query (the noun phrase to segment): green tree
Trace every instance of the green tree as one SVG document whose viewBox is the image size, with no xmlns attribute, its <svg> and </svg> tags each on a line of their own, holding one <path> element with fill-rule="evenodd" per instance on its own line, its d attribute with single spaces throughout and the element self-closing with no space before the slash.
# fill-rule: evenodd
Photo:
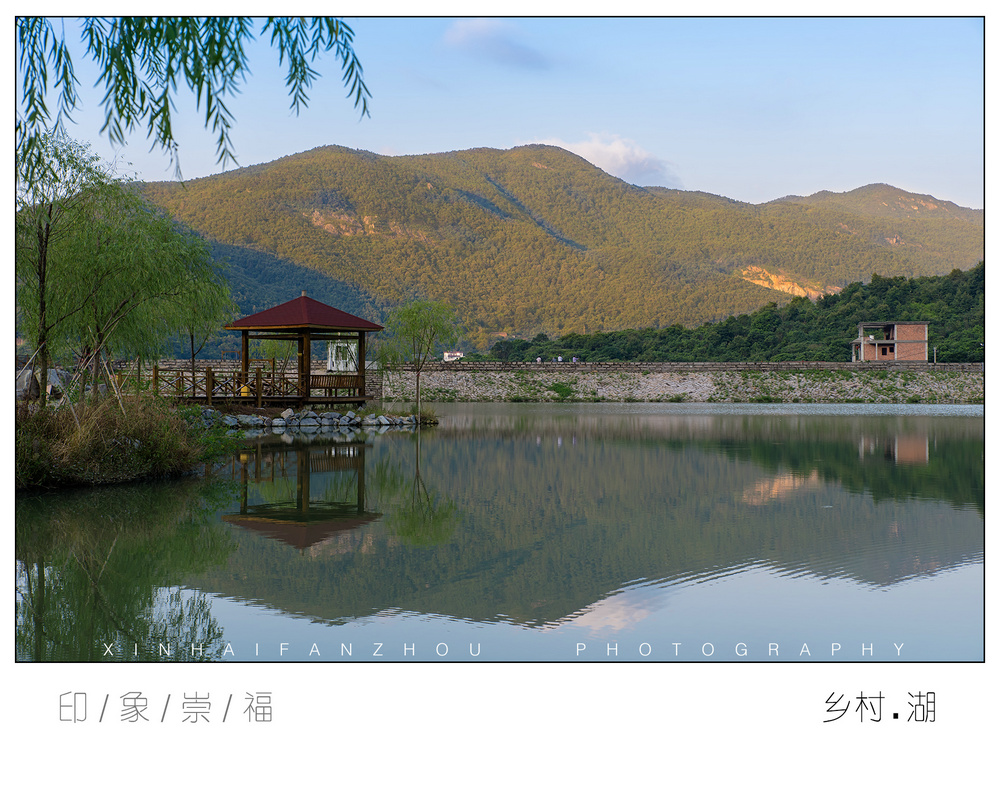
<svg viewBox="0 0 1000 798">
<path fill-rule="evenodd" d="M 490 355 L 500 361 L 509 361 L 514 351 L 514 343 L 509 340 L 503 339 L 495 342 L 490 349 Z"/>
<path fill-rule="evenodd" d="M 204 107 L 205 125 L 217 133 L 217 161 L 224 166 L 235 159 L 230 131 L 234 120 L 225 100 L 238 91 L 249 71 L 245 45 L 254 38 L 255 26 L 261 22 L 260 36 L 270 35 L 271 46 L 277 49 L 281 66 L 287 62 L 286 82 L 293 110 L 297 113 L 309 102 L 307 93 L 318 74 L 311 65 L 322 52 L 334 51 L 341 64 L 343 83 L 363 116 L 368 114 L 369 91 L 364 83 L 361 65 L 353 50 L 353 31 L 339 19 L 329 17 L 256 19 L 244 17 L 87 17 L 80 20 L 86 56 L 99 66 L 105 116 L 104 128 L 112 144 L 124 144 L 126 135 L 144 122 L 147 137 L 169 155 L 179 175 L 178 144 L 173 134 L 172 113 L 179 80 L 184 82 L 195 97 L 199 111 Z M 29 177 L 47 164 L 42 155 L 43 136 L 51 129 L 61 130 L 64 119 L 70 119 L 78 101 L 77 81 L 64 30 L 58 34 L 49 19 L 38 17 L 18 17 L 16 32 L 17 64 L 19 83 L 16 124 L 16 150 L 23 155 Z M 46 100 L 50 87 L 58 92 L 57 111 L 53 117 Z"/>
<path fill-rule="evenodd" d="M 181 297 L 184 301 L 179 302 L 180 322 L 182 332 L 188 339 L 192 373 L 192 394 L 195 390 L 194 381 L 196 370 L 195 359 L 209 341 L 219 333 L 221 326 L 239 316 L 239 308 L 232 298 L 230 292 L 222 282 L 222 273 L 217 273 L 204 282 L 193 283 L 190 287 L 190 291 Z"/>
<path fill-rule="evenodd" d="M 421 413 L 420 382 L 421 373 L 439 345 L 452 346 L 458 337 L 457 319 L 453 310 L 447 303 L 424 300 L 419 300 L 396 308 L 389 313 L 378 349 L 378 361 L 383 368 L 400 368 L 404 362 L 413 365 L 416 377 L 416 391 L 417 413 Z"/>
<path fill-rule="evenodd" d="M 38 367 L 42 406 L 46 401 L 49 367 L 59 342 L 57 333 L 68 319 L 81 312 L 90 297 L 75 259 L 70 256 L 67 243 L 75 235 L 85 232 L 90 221 L 97 217 L 97 208 L 113 191 L 114 181 L 98 159 L 83 146 L 64 137 L 47 135 L 39 145 L 45 165 L 30 182 L 26 178 L 26 164 L 23 151 L 17 150 L 15 233 L 15 272 L 17 303 L 21 324 L 34 349 Z M 93 282 L 100 282 L 95 274 Z"/>
<path fill-rule="evenodd" d="M 72 349 L 89 355 L 96 373 L 104 352 L 111 351 L 120 356 L 146 356 L 158 353 L 167 337 L 182 331 L 201 331 L 232 314 L 228 288 L 202 239 L 172 222 L 123 179 L 112 176 L 83 146 L 62 138 L 49 137 L 45 151 L 47 161 L 54 165 L 29 182 L 19 171 L 16 249 L 17 301 L 25 330 L 38 352 L 43 402 L 47 386 L 47 371 L 52 351 L 66 352 Z"/>
<path fill-rule="evenodd" d="M 81 313 L 68 320 L 66 331 L 71 347 L 90 353 L 96 374 L 104 353 L 121 357 L 149 357 L 161 354 L 166 340 L 177 333 L 201 334 L 232 318 L 228 288 L 217 269 L 206 243 L 189 231 L 182 229 L 126 186 L 115 202 L 102 205 L 100 218 L 86 228 L 86 234 L 70 241 L 75 261 L 92 289 Z"/>
<path fill-rule="evenodd" d="M 250 349 L 252 357 L 274 361 L 274 370 L 278 373 L 284 375 L 289 363 L 296 354 L 296 342 L 291 340 L 252 339 L 250 343 Z"/>
</svg>

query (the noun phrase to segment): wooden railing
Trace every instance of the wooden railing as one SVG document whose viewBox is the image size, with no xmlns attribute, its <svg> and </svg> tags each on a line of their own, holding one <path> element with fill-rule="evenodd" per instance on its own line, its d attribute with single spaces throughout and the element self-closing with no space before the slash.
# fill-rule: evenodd
<svg viewBox="0 0 1000 798">
<path fill-rule="evenodd" d="M 240 370 L 222 371 L 211 368 L 193 372 L 189 369 L 164 369 L 154 365 L 152 375 L 152 389 L 155 394 L 211 403 L 215 400 L 256 400 L 258 407 L 265 398 L 301 399 L 305 398 L 358 399 L 364 394 L 365 380 L 360 374 L 309 374 L 309 389 L 305 389 L 298 375 L 255 368 L 245 375 Z"/>
</svg>

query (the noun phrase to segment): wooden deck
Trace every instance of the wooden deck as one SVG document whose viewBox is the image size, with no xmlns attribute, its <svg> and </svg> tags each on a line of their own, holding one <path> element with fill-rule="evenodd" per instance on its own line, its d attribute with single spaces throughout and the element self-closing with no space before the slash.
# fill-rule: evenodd
<svg viewBox="0 0 1000 798">
<path fill-rule="evenodd" d="M 214 403 L 241 404 L 256 407 L 283 405 L 355 404 L 359 405 L 376 400 L 365 391 L 365 379 L 362 373 L 308 374 L 308 384 L 298 376 L 257 368 L 244 375 L 240 370 L 222 371 L 207 368 L 203 370 L 165 369 L 154 367 L 152 374 L 152 389 L 155 394 L 181 401 L 210 405 Z"/>
</svg>

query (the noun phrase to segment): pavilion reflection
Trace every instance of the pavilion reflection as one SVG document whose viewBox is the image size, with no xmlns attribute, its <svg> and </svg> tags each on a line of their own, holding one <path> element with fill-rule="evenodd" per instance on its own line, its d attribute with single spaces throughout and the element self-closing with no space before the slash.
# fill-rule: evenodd
<svg viewBox="0 0 1000 798">
<path fill-rule="evenodd" d="M 279 437 L 259 439 L 253 449 L 234 456 L 231 464 L 232 476 L 240 481 L 238 513 L 223 515 L 222 520 L 278 541 L 304 552 L 315 549 L 328 541 L 351 532 L 380 518 L 382 514 L 367 510 L 365 500 L 365 460 L 367 445 L 359 441 L 325 440 L 315 439 L 290 445 Z M 343 491 L 336 497 L 314 495 L 314 476 L 331 474 L 353 476 L 354 486 L 349 495 Z M 259 489 L 268 485 L 280 486 L 279 495 L 266 500 L 267 492 Z"/>
</svg>

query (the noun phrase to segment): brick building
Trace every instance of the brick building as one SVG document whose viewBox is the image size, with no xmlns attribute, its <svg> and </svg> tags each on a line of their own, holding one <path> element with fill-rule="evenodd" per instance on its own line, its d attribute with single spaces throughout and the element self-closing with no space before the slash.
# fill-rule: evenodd
<svg viewBox="0 0 1000 798">
<path fill-rule="evenodd" d="M 928 361 L 927 322 L 908 322 L 863 322 L 858 324 L 858 336 L 852 343 L 852 362 L 887 361 Z"/>
</svg>

